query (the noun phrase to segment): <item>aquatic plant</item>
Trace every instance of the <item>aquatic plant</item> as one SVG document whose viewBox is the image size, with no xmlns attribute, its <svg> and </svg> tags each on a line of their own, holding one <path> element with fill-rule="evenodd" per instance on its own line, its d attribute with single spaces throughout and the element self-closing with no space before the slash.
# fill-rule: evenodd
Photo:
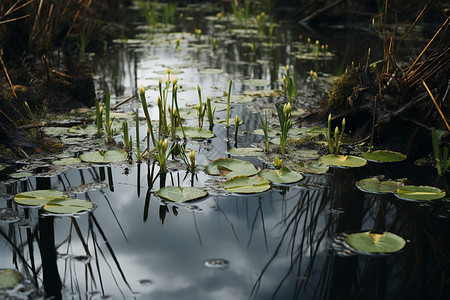
<svg viewBox="0 0 450 300">
<path fill-rule="evenodd" d="M 167 173 L 167 160 L 170 154 L 174 148 L 175 148 L 176 144 L 168 151 L 167 152 L 168 146 L 168 139 L 166 138 L 162 140 L 159 140 L 157 145 L 155 157 L 159 164 L 160 168 L 160 173 Z"/>
<path fill-rule="evenodd" d="M 139 114 L 137 109 L 136 111 L 135 123 L 136 125 L 136 158 L 138 162 L 141 162 L 142 158 L 141 156 L 140 145 L 139 128 Z"/>
<path fill-rule="evenodd" d="M 277 157 L 275 157 L 274 162 L 274 166 L 277 170 L 278 169 L 282 167 L 282 159 L 280 159 Z"/>
<path fill-rule="evenodd" d="M 280 143 L 281 149 L 281 151 L 284 155 L 286 152 L 286 147 L 288 132 L 291 126 L 292 126 L 291 113 L 291 104 L 287 103 L 282 106 L 279 103 L 276 105 L 278 117 L 281 129 Z"/>
<path fill-rule="evenodd" d="M 292 77 L 291 77 L 289 64 L 285 67 L 286 73 L 283 77 L 283 89 L 284 93 L 288 98 L 290 104 L 292 100 L 298 96 L 298 94 L 296 84 L 296 73 L 294 70 Z"/>
<path fill-rule="evenodd" d="M 199 103 L 197 104 L 197 108 L 198 124 L 199 128 L 202 128 L 203 126 L 203 122 L 205 114 L 207 110 L 206 105 L 206 103 L 202 103 L 201 94 L 201 90 L 199 85 L 197 85 L 198 96 L 199 98 Z"/>
<path fill-rule="evenodd" d="M 103 122 L 102 118 L 103 112 L 103 106 L 100 106 L 100 102 L 98 101 L 96 101 L 96 117 L 95 121 L 97 129 L 97 133 L 100 134 L 102 133 Z"/>
<path fill-rule="evenodd" d="M 210 128 L 212 128 L 214 125 L 214 115 L 216 108 L 212 109 L 211 102 L 211 98 L 208 94 L 206 103 L 207 115 Z"/>
<path fill-rule="evenodd" d="M 231 94 L 232 80 L 230 80 L 229 87 L 227 95 L 227 114 L 226 118 L 227 122 L 227 127 L 229 127 L 229 120 L 230 110 Z"/>
<path fill-rule="evenodd" d="M 108 91 L 105 96 L 105 134 L 106 132 L 105 140 L 107 144 L 113 143 L 114 139 L 114 131 L 112 127 L 112 122 L 113 122 L 110 118 L 110 94 Z"/>
<path fill-rule="evenodd" d="M 265 151 L 268 152 L 269 150 L 269 145 L 268 130 L 268 126 L 267 113 L 265 110 L 264 114 L 265 120 L 263 120 L 260 116 L 261 125 L 262 123 L 262 128 L 264 133 L 265 141 Z"/>
<path fill-rule="evenodd" d="M 326 133 L 329 152 L 332 154 L 339 154 L 340 147 L 342 143 L 343 136 L 345 129 L 345 118 L 343 118 L 342 123 L 341 131 L 339 134 L 339 129 L 336 125 L 336 127 L 334 131 L 334 138 L 331 132 L 331 114 L 329 114 L 328 121 L 328 129 Z"/>
<path fill-rule="evenodd" d="M 126 120 L 122 122 L 123 138 L 124 143 L 125 147 L 125 149 L 127 152 L 131 152 L 132 148 L 132 137 L 129 135 L 128 130 L 128 124 Z"/>
<path fill-rule="evenodd" d="M 191 172 L 195 172 L 196 160 L 195 161 L 196 155 L 195 150 L 191 149 L 189 154 L 190 166 L 189 164 L 190 170 Z"/>
<path fill-rule="evenodd" d="M 449 151 L 449 148 L 445 146 L 441 146 L 441 137 L 443 133 L 443 131 L 437 130 L 433 127 L 431 130 L 431 134 L 433 151 L 433 156 L 435 161 L 435 165 L 439 176 L 443 175 L 447 170 L 450 166 L 450 160 L 448 155 Z"/>
<path fill-rule="evenodd" d="M 235 117 L 235 143 L 237 143 L 238 131 L 239 124 L 240 120 L 237 114 Z"/>
<path fill-rule="evenodd" d="M 154 136 L 153 129 L 150 116 L 149 113 L 145 95 L 145 90 L 143 86 L 141 84 L 139 90 L 142 107 L 146 118 L 147 124 L 149 130 L 153 145 L 155 146 L 157 145 L 156 140 Z M 147 150 L 150 151 L 150 149 Z"/>
<path fill-rule="evenodd" d="M 171 121 L 173 124 L 177 124 L 177 119 L 179 124 L 178 124 L 181 130 L 184 139 L 186 139 L 186 134 L 185 134 L 183 126 L 181 117 L 179 113 L 178 100 L 177 94 L 178 88 L 178 84 L 177 86 L 178 79 L 175 75 L 172 81 L 172 106 L 174 109 L 172 113 L 172 117 Z M 172 127 L 175 128 L 177 127 Z"/>
</svg>

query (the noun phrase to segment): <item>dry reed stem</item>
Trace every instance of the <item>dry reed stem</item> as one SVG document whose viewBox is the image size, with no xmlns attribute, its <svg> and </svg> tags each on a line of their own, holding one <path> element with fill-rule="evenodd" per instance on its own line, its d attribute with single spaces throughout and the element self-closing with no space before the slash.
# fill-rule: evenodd
<svg viewBox="0 0 450 300">
<path fill-rule="evenodd" d="M 33 40 L 34 38 L 35 32 L 36 32 L 40 15 L 42 7 L 43 0 L 40 0 L 39 6 L 38 7 L 38 11 L 36 16 L 34 22 L 30 36 Z"/>
<path fill-rule="evenodd" d="M 444 115 L 438 105 L 435 99 L 425 82 L 425 81 L 422 80 L 422 83 L 427 91 L 440 115 L 444 122 L 446 126 L 448 131 L 450 131 L 450 127 L 446 120 L 445 116 Z"/>
<path fill-rule="evenodd" d="M 431 1 L 428 1 L 413 23 L 407 31 L 402 37 L 400 41 L 398 43 L 395 48 L 395 50 L 400 46 L 409 33 L 413 28 L 416 24 L 417 22 L 423 14 L 428 6 L 429 6 L 430 2 Z"/>
<path fill-rule="evenodd" d="M 0 61 L 2 65 L 4 72 L 6 76 L 12 92 L 17 101 L 18 99 L 16 92 L 15 94 L 14 86 L 9 76 L 7 69 L 1 56 L 2 56 L 2 53 L 0 53 Z"/>
</svg>

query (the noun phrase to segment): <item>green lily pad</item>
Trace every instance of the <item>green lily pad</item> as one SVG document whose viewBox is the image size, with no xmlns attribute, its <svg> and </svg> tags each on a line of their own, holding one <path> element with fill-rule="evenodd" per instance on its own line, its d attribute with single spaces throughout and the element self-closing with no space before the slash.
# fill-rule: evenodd
<svg viewBox="0 0 450 300">
<path fill-rule="evenodd" d="M 270 181 L 266 179 L 262 178 L 258 176 L 254 177 L 250 177 L 243 175 L 241 176 L 236 176 L 229 179 L 223 184 L 224 187 L 227 191 L 235 193 L 241 193 L 246 194 L 263 192 L 270 189 Z"/>
<path fill-rule="evenodd" d="M 246 79 L 248 80 L 244 80 L 243 83 L 244 85 L 253 86 L 262 87 L 270 85 L 270 81 L 269 80 L 259 79 Z"/>
<path fill-rule="evenodd" d="M 225 119 L 220 119 L 216 121 L 216 123 L 221 124 L 227 124 L 227 120 Z M 235 124 L 235 118 L 229 118 L 229 122 L 230 126 L 234 126 Z M 243 120 L 242 119 L 238 117 L 238 125 L 239 125 L 243 124 Z"/>
<path fill-rule="evenodd" d="M 16 194 L 15 199 L 14 197 L 14 202 L 21 205 L 36 206 L 41 206 L 46 205 L 49 201 L 54 200 L 59 200 L 68 198 L 68 196 L 65 192 L 61 191 L 53 190 L 38 190 L 34 191 L 23 192 Z"/>
<path fill-rule="evenodd" d="M 80 159 L 83 161 L 91 163 L 112 163 L 121 162 L 126 160 L 128 155 L 126 151 L 122 150 L 108 150 L 106 151 L 99 151 L 87 152 L 80 155 Z"/>
<path fill-rule="evenodd" d="M 203 75 L 207 75 L 222 74 L 223 72 L 223 70 L 221 69 L 210 68 L 206 68 L 206 69 L 201 70 L 199 73 Z"/>
<path fill-rule="evenodd" d="M 49 201 L 42 209 L 48 212 L 58 214 L 74 214 L 82 212 L 90 211 L 95 206 L 91 201 L 79 199 L 68 198 L 66 199 L 58 199 Z"/>
<path fill-rule="evenodd" d="M 268 129 L 268 137 L 274 137 L 278 135 L 281 135 L 281 131 L 277 129 L 269 128 Z M 260 129 L 255 129 L 253 132 L 254 134 L 259 135 L 264 135 L 264 131 L 261 127 Z"/>
<path fill-rule="evenodd" d="M 392 253 L 400 251 L 406 245 L 406 241 L 401 237 L 395 234 L 389 232 L 385 232 L 382 234 L 371 233 L 371 231 L 367 231 L 365 232 L 355 233 L 347 235 L 345 241 L 349 246 L 358 251 L 365 253 Z"/>
<path fill-rule="evenodd" d="M 382 163 L 387 162 L 399 162 L 405 160 L 406 160 L 407 156 L 401 153 L 387 150 L 375 150 L 377 151 L 363 153 L 362 152 L 361 157 L 373 162 L 378 162 Z"/>
<path fill-rule="evenodd" d="M 195 200 L 204 197 L 208 194 L 206 191 L 193 187 L 183 187 L 171 186 L 167 186 L 160 189 L 157 193 L 157 195 L 168 200 L 180 203 Z"/>
<path fill-rule="evenodd" d="M 80 158 L 70 157 L 68 158 L 63 158 L 52 162 L 52 164 L 59 166 L 63 166 L 76 165 L 81 163 L 81 159 Z"/>
<path fill-rule="evenodd" d="M 63 135 L 67 135 L 69 129 L 66 127 L 44 127 L 43 130 L 47 135 L 56 136 Z"/>
<path fill-rule="evenodd" d="M 0 164 L 0 171 L 4 170 L 5 168 L 6 170 L 6 167 Z"/>
<path fill-rule="evenodd" d="M 361 191 L 371 193 L 377 194 L 381 194 L 394 193 L 397 189 L 403 185 L 403 181 L 385 180 L 379 180 L 379 179 L 375 177 L 370 177 L 372 178 L 366 178 L 361 180 L 356 183 L 356 185 Z"/>
<path fill-rule="evenodd" d="M 354 167 L 362 167 L 362 166 L 366 165 L 367 161 L 363 158 L 355 156 L 349 155 L 340 155 L 330 154 L 320 157 L 319 160 L 321 162 L 332 166 L 343 167 L 351 168 Z"/>
<path fill-rule="evenodd" d="M 445 197 L 446 193 L 445 191 L 438 188 L 429 186 L 424 186 L 406 185 L 398 188 L 395 193 L 395 196 L 402 200 L 415 201 L 427 201 L 439 199 Z"/>
<path fill-rule="evenodd" d="M 264 153 L 263 149 L 257 148 L 247 147 L 249 148 L 233 148 L 229 150 L 229 154 L 230 153 L 237 156 L 258 156 L 263 154 Z"/>
<path fill-rule="evenodd" d="M 189 127 L 185 126 L 184 128 L 183 126 L 184 132 L 187 138 L 198 139 L 205 139 L 214 137 L 214 133 L 207 129 L 196 127 Z M 177 137 L 182 138 L 183 136 L 181 129 L 181 128 L 178 127 L 176 133 Z"/>
<path fill-rule="evenodd" d="M 16 271 L 15 270 L 7 269 L 0 269 L 0 290 L 11 290 L 19 284 L 22 280 L 22 275 Z"/>
<path fill-rule="evenodd" d="M 287 184 L 296 182 L 301 180 L 305 177 L 304 176 L 298 172 L 292 171 L 285 167 L 281 167 L 281 169 L 266 169 L 262 170 L 257 174 L 261 177 L 275 183 L 283 183 Z"/>
<path fill-rule="evenodd" d="M 33 174 L 29 172 L 18 172 L 10 174 L 9 173 L 9 177 L 14 178 L 12 179 L 16 179 L 27 178 L 33 176 Z"/>
<path fill-rule="evenodd" d="M 244 175 L 251 176 L 257 174 L 259 170 L 251 163 L 246 161 L 232 158 L 221 158 L 213 161 L 205 167 L 206 171 L 211 175 L 221 175 L 230 178 L 235 176 Z"/>
<path fill-rule="evenodd" d="M 311 174 L 324 174 L 328 172 L 329 168 L 328 164 L 323 163 L 317 160 L 307 160 L 309 161 L 302 162 L 298 162 L 299 167 L 301 172 Z"/>
</svg>

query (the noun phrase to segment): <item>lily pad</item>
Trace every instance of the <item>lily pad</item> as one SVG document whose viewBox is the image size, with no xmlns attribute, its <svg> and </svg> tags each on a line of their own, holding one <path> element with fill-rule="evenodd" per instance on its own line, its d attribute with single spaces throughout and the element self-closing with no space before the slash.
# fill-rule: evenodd
<svg viewBox="0 0 450 300">
<path fill-rule="evenodd" d="M 246 90 L 243 92 L 247 95 L 255 97 L 278 97 L 282 95 L 282 91 L 280 90 Z"/>
<path fill-rule="evenodd" d="M 358 251 L 365 253 L 392 253 L 400 251 L 406 245 L 406 241 L 401 237 L 395 234 L 389 232 L 385 232 L 382 234 L 373 233 L 370 231 L 363 232 L 350 234 L 345 238 L 345 242 L 352 248 Z"/>
<path fill-rule="evenodd" d="M 243 83 L 244 85 L 253 86 L 262 87 L 270 85 L 270 81 L 269 80 L 259 79 L 246 79 L 248 80 L 244 80 Z"/>
<path fill-rule="evenodd" d="M 332 166 L 343 167 L 351 168 L 354 167 L 362 167 L 362 166 L 366 165 L 367 161 L 363 158 L 355 156 L 349 155 L 340 155 L 330 154 L 320 157 L 319 160 L 321 162 Z"/>
<path fill-rule="evenodd" d="M 4 170 L 5 168 L 6 170 L 6 167 L 0 164 L 0 171 Z"/>
<path fill-rule="evenodd" d="M 15 270 L 7 269 L 0 269 L 0 290 L 10 290 L 15 288 L 22 280 L 22 275 L 16 271 Z"/>
<path fill-rule="evenodd" d="M 438 188 L 429 186 L 425 186 L 405 185 L 405 186 L 398 188 L 395 193 L 395 196 L 402 200 L 413 201 L 427 201 L 439 199 L 445 197 L 446 193 L 445 191 Z"/>
<path fill-rule="evenodd" d="M 323 163 L 317 160 L 307 160 L 309 161 L 302 162 L 298 162 L 300 169 L 300 171 L 304 173 L 315 174 L 324 174 L 328 172 L 329 168 L 328 164 Z"/>
<path fill-rule="evenodd" d="M 64 192 L 56 190 L 38 190 L 32 191 L 24 192 L 16 194 L 15 199 L 14 197 L 14 202 L 21 205 L 34 206 L 41 206 L 46 205 L 49 201 L 54 200 L 60 200 L 68 198 L 68 195 Z"/>
<path fill-rule="evenodd" d="M 236 176 L 229 179 L 223 184 L 224 187 L 227 191 L 235 193 L 241 193 L 246 194 L 263 192 L 270 189 L 270 181 L 266 179 L 259 177 L 260 176 L 252 177 L 243 175 L 241 176 Z"/>
<path fill-rule="evenodd" d="M 186 137 L 194 139 L 205 139 L 214 137 L 214 133 L 207 129 L 196 127 L 183 127 Z M 178 137 L 182 138 L 183 136 L 181 129 L 182 128 L 177 128 L 177 129 L 176 133 Z"/>
<path fill-rule="evenodd" d="M 157 195 L 168 200 L 180 203 L 197 199 L 204 197 L 208 194 L 206 191 L 193 187 L 183 187 L 171 186 L 167 186 L 160 189 L 157 193 Z"/>
<path fill-rule="evenodd" d="M 203 75 L 207 75 L 222 74 L 223 72 L 223 70 L 221 69 L 210 68 L 206 68 L 206 69 L 201 70 L 199 73 Z"/>
<path fill-rule="evenodd" d="M 229 154 L 230 153 L 237 156 L 258 156 L 263 154 L 264 153 L 263 149 L 257 148 L 248 147 L 246 148 L 233 148 L 229 150 Z"/>
<path fill-rule="evenodd" d="M 283 183 L 287 184 L 296 182 L 301 180 L 305 177 L 304 176 L 298 172 L 292 171 L 285 167 L 281 167 L 281 169 L 266 169 L 262 170 L 257 174 L 261 177 L 275 183 Z"/>
<path fill-rule="evenodd" d="M 221 124 L 227 124 L 227 120 L 225 119 L 220 119 L 216 121 L 216 123 Z M 234 126 L 235 124 L 235 118 L 229 118 L 229 119 L 228 123 L 229 121 L 230 126 Z M 238 117 L 238 125 L 239 125 L 243 124 L 243 120 L 242 119 Z"/>
<path fill-rule="evenodd" d="M 387 150 L 375 150 L 377 151 L 363 153 L 362 152 L 361 157 L 373 162 L 378 162 L 382 163 L 387 162 L 399 162 L 405 160 L 406 160 L 407 156 L 401 153 Z"/>
<path fill-rule="evenodd" d="M 29 172 L 18 172 L 10 174 L 9 173 L 9 177 L 14 178 L 12 179 L 16 179 L 27 178 L 33 176 L 33 174 Z"/>
<path fill-rule="evenodd" d="M 372 178 L 366 178 L 361 180 L 356 183 L 356 185 L 361 191 L 370 193 L 379 194 L 383 194 L 394 193 L 397 189 L 403 185 L 403 182 L 399 180 L 400 181 L 388 180 L 379 180 L 379 179 L 375 177 L 370 177 Z"/>
<path fill-rule="evenodd" d="M 126 160 L 128 155 L 126 151 L 122 150 L 109 150 L 107 151 L 99 151 L 87 152 L 80 155 L 80 159 L 86 162 L 93 163 L 112 163 L 121 162 Z"/>
<path fill-rule="evenodd" d="M 68 199 L 62 199 L 52 200 L 47 203 L 42 209 L 48 212 L 58 214 L 74 214 L 82 212 L 90 211 L 95 206 L 91 201 L 80 199 L 66 198 Z"/>
<path fill-rule="evenodd" d="M 81 163 L 81 159 L 80 158 L 70 157 L 68 158 L 64 158 L 54 161 L 53 162 L 54 165 L 61 166 L 77 165 L 77 164 Z"/>
<path fill-rule="evenodd" d="M 221 175 L 230 178 L 235 176 L 244 175 L 251 176 L 257 174 L 259 170 L 251 163 L 246 161 L 232 158 L 221 158 L 213 161 L 205 167 L 206 171 L 211 175 Z"/>
</svg>

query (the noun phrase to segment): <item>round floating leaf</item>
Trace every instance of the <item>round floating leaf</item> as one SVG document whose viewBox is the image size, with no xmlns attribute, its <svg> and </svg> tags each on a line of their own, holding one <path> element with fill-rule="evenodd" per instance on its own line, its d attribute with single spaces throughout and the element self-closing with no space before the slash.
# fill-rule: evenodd
<svg viewBox="0 0 450 300">
<path fill-rule="evenodd" d="M 206 69 L 204 69 L 199 72 L 199 73 L 203 75 L 207 75 L 222 74 L 223 72 L 223 70 L 222 69 L 208 68 Z"/>
<path fill-rule="evenodd" d="M 183 127 L 186 137 L 194 139 L 205 139 L 214 137 L 214 133 L 207 129 L 196 127 Z M 178 127 L 176 133 L 179 138 L 183 137 L 182 133 L 181 128 Z"/>
<path fill-rule="evenodd" d="M 258 156 L 263 154 L 264 153 L 263 149 L 257 148 L 247 147 L 249 148 L 233 148 L 229 150 L 229 154 L 230 153 L 237 156 Z"/>
<path fill-rule="evenodd" d="M 349 246 L 358 251 L 366 253 L 393 253 L 401 250 L 406 245 L 406 241 L 401 237 L 395 234 L 389 232 L 385 232 L 382 234 L 371 233 L 371 231 L 366 231 L 368 232 L 364 232 L 349 234 L 345 239 L 345 241 Z"/>
<path fill-rule="evenodd" d="M 21 205 L 36 206 L 41 206 L 46 205 L 49 201 L 54 200 L 59 200 L 68 198 L 68 196 L 65 192 L 54 190 L 38 190 L 34 191 L 23 192 L 16 194 L 15 199 L 14 197 L 14 202 Z"/>
<path fill-rule="evenodd" d="M 157 195 L 168 200 L 181 203 L 183 202 L 190 201 L 204 197 L 208 194 L 206 191 L 193 187 L 184 187 L 168 186 L 160 189 L 157 193 Z"/>
<path fill-rule="evenodd" d="M 54 161 L 53 162 L 54 165 L 63 166 L 76 165 L 82 162 L 80 158 L 70 157 L 68 158 L 64 158 Z"/>
<path fill-rule="evenodd" d="M 327 173 L 329 169 L 328 165 L 317 160 L 307 160 L 309 161 L 302 162 L 298 162 L 300 169 L 301 172 L 312 174 L 323 174 Z"/>
<path fill-rule="evenodd" d="M 49 135 L 56 136 L 69 134 L 68 133 L 69 128 L 65 127 L 44 127 L 43 129 L 46 134 Z"/>
<path fill-rule="evenodd" d="M 226 190 L 230 192 L 247 194 L 252 193 L 258 193 L 263 192 L 270 189 L 270 181 L 266 179 L 262 178 L 258 176 L 254 177 L 242 176 L 236 176 L 227 180 L 223 185 Z"/>
<path fill-rule="evenodd" d="M 301 180 L 305 177 L 304 176 L 298 172 L 292 171 L 285 167 L 281 167 L 281 169 L 266 169 L 262 170 L 258 173 L 260 177 L 272 181 L 270 182 L 281 183 L 293 183 Z"/>
<path fill-rule="evenodd" d="M 375 150 L 377 151 L 362 153 L 361 156 L 362 157 L 370 161 L 377 162 L 399 162 L 404 160 L 407 158 L 404 154 L 397 152 L 386 150 Z"/>
<path fill-rule="evenodd" d="M 282 91 L 280 90 L 246 90 L 243 92 L 247 95 L 255 97 L 278 97 L 282 95 Z"/>
<path fill-rule="evenodd" d="M 350 155 L 342 155 L 328 154 L 330 155 L 323 156 L 319 158 L 319 161 L 326 164 L 333 166 L 344 167 L 352 168 L 353 167 L 361 167 L 365 165 L 366 165 L 367 161 L 363 158 Z"/>
<path fill-rule="evenodd" d="M 426 201 L 438 199 L 445 197 L 446 194 L 445 191 L 435 187 L 427 186 L 422 186 L 406 185 L 401 187 L 396 190 L 395 196 L 403 200 L 414 201 Z"/>
<path fill-rule="evenodd" d="M 93 163 L 113 163 L 125 161 L 127 158 L 127 152 L 123 150 L 111 150 L 107 151 L 96 151 L 84 153 L 80 155 L 80 159 L 86 162 Z"/>
<path fill-rule="evenodd" d="M 216 121 L 216 123 L 221 124 L 227 124 L 227 120 L 225 119 L 220 119 Z M 235 124 L 235 118 L 229 118 L 229 124 L 230 126 L 234 126 Z M 243 120 L 242 119 L 238 117 L 238 123 L 239 125 L 243 124 Z"/>
<path fill-rule="evenodd" d="M 381 181 L 377 178 L 375 177 L 371 177 L 373 178 L 369 178 L 363 179 L 357 182 L 356 185 L 361 191 L 371 193 L 377 194 L 381 194 L 394 193 L 397 189 L 403 185 L 403 181 L 385 180 L 381 180 Z"/>
<path fill-rule="evenodd" d="M 6 167 L 0 164 L 0 171 L 4 170 L 5 168 L 6 170 Z"/>
<path fill-rule="evenodd" d="M 251 176 L 257 174 L 259 170 L 251 163 L 246 161 L 241 160 L 232 158 L 221 158 L 213 161 L 205 167 L 207 172 L 212 175 L 221 175 L 229 178 L 240 175 L 244 175 Z"/>
<path fill-rule="evenodd" d="M 16 179 L 27 178 L 33 176 L 33 174 L 29 172 L 18 172 L 10 174 L 9 173 L 9 177 Z"/>
<path fill-rule="evenodd" d="M 68 198 L 64 199 L 53 200 L 49 201 L 43 208 L 47 212 L 58 214 L 73 214 L 88 211 L 92 209 L 94 205 L 91 201 L 79 199 Z"/>
<path fill-rule="evenodd" d="M 253 86 L 262 87 L 270 85 L 270 81 L 269 80 L 259 79 L 246 79 L 248 80 L 244 80 L 243 83 L 244 85 Z"/>
<path fill-rule="evenodd" d="M 10 290 L 15 288 L 22 280 L 22 275 L 16 271 L 15 270 L 7 269 L 0 269 L 0 290 Z"/>
</svg>

